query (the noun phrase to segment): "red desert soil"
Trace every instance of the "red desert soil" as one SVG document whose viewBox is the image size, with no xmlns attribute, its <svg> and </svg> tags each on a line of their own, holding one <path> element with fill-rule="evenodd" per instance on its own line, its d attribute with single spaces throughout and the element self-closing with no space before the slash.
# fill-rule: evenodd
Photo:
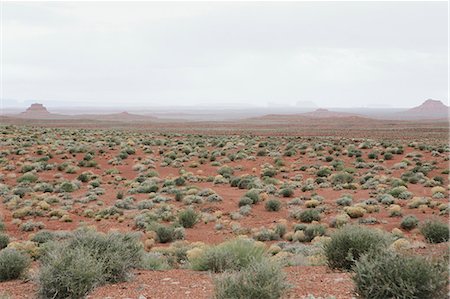
<svg viewBox="0 0 450 299">
<path fill-rule="evenodd" d="M 212 276 L 207 273 L 188 270 L 175 269 L 164 271 L 135 271 L 133 279 L 128 282 L 98 287 L 88 298 L 211 298 L 213 294 Z M 398 122 L 382 126 L 377 122 L 372 129 L 368 127 L 358 127 L 358 119 L 347 121 L 351 126 L 345 130 L 337 124 L 314 128 L 315 122 L 300 127 L 295 124 L 283 123 L 280 131 L 276 131 L 276 125 L 266 125 L 267 131 L 264 131 L 264 122 L 254 122 L 249 130 L 244 124 L 231 124 L 226 128 L 214 123 L 206 133 L 231 132 L 233 135 L 254 130 L 262 135 L 272 136 L 295 134 L 302 135 L 306 130 L 313 129 L 309 134 L 317 134 L 323 136 L 366 136 L 370 132 L 372 138 L 382 136 L 396 139 L 429 137 L 432 142 L 445 143 L 448 130 L 443 124 L 411 123 Z M 155 169 L 163 179 L 179 177 L 180 168 L 159 166 L 164 156 L 157 153 L 162 146 L 151 146 L 153 154 L 145 154 L 141 148 L 136 147 L 136 153 L 125 160 L 122 165 L 112 166 L 107 162 L 119 153 L 120 149 L 113 149 L 94 157 L 99 166 L 95 168 L 81 167 L 77 173 L 71 174 L 54 170 L 39 172 L 39 178 L 44 182 L 51 182 L 55 180 L 54 174 L 58 173 L 66 180 L 75 180 L 82 171 L 90 171 L 102 178 L 105 194 L 99 197 L 106 207 L 114 205 L 118 190 L 126 191 L 126 187 L 106 183 L 115 180 L 111 175 L 104 175 L 105 170 L 114 167 L 120 171 L 120 177 L 132 181 L 139 173 L 131 168 L 140 161 L 136 157 L 155 157 Z M 289 231 L 299 221 L 290 218 L 287 203 L 294 197 L 304 196 L 310 198 L 314 192 L 325 198 L 321 204 L 327 208 L 323 213 L 321 223 L 328 225 L 333 217 L 342 212 L 342 208 L 336 204 L 336 200 L 344 194 L 352 194 L 354 205 L 372 197 L 371 190 L 338 190 L 329 187 L 304 192 L 297 188 L 292 198 L 278 197 L 284 207 L 278 212 L 266 212 L 263 202 L 252 206 L 251 214 L 237 221 L 244 228 L 257 229 L 261 227 L 270 227 L 281 219 L 286 219 Z M 296 266 L 284 268 L 293 287 L 287 298 L 302 298 L 310 294 L 319 297 L 334 296 L 338 298 L 353 298 L 354 294 L 350 274 L 330 271 L 326 266 Z M 120 222 L 113 218 L 96 220 L 82 216 L 83 210 L 94 205 L 76 203 L 67 212 L 73 222 L 65 222 L 45 216 L 27 216 L 23 221 L 31 220 L 42 222 L 47 230 L 74 230 L 83 222 L 94 226 L 100 231 L 106 232 L 110 230 L 131 231 L 135 230 L 132 216 Z M 239 200 L 247 190 L 232 187 L 228 184 L 216 185 L 212 182 L 201 181 L 189 184 L 196 186 L 200 189 L 211 188 L 224 199 L 219 203 L 204 203 L 196 208 L 211 213 L 220 210 L 228 221 L 231 212 L 237 212 Z M 205 223 L 201 222 L 186 230 L 186 241 L 191 242 L 201 241 L 210 244 L 216 244 L 236 236 L 230 229 L 216 230 L 213 222 Z M 292 157 L 282 157 L 287 167 L 287 173 L 280 172 L 276 174 L 276 178 L 289 180 L 296 175 L 301 175 L 303 180 L 316 178 L 316 174 L 289 168 L 301 159 L 301 165 L 330 165 L 316 157 L 298 154 Z M 14 298 L 34 298 L 38 287 L 30 281 L 26 282 L 17 280 L 0 283 L 0 297 L 3 292 Z M 254 161 L 238 160 L 227 163 L 230 167 L 241 167 L 235 172 L 236 176 L 247 174 L 259 175 L 264 163 L 273 163 L 273 157 L 258 157 Z M 6 225 L 6 231 L 13 241 L 28 241 L 32 232 L 21 231 L 18 226 L 12 223 L 12 211 L 8 209 L 4 203 L 0 202 L 0 213 Z M 436 254 L 445 251 L 448 243 L 439 246 L 427 244 L 417 229 L 402 232 L 410 241 L 420 244 L 414 249 L 417 253 Z M 401 206 L 406 215 L 415 215 L 421 222 L 432 217 L 448 223 L 448 214 L 440 215 L 438 210 L 427 207 L 420 209 L 407 209 L 407 201 L 399 200 L 397 204 Z M 379 211 L 365 216 L 377 218 L 378 223 L 370 227 L 378 227 L 388 231 L 399 227 L 402 217 L 390 217 L 387 209 L 383 205 Z M 443 170 L 448 169 L 448 162 L 445 158 L 446 153 L 434 158 L 430 152 L 421 152 L 423 161 L 436 161 L 436 169 L 429 172 L 428 177 L 443 176 L 443 186 L 448 186 L 448 176 L 441 174 Z M 405 146 L 404 153 L 394 156 L 392 160 L 378 162 L 392 173 L 388 174 L 398 179 L 406 169 L 396 170 L 390 168 L 395 164 L 400 162 L 409 154 L 418 150 Z M 206 124 L 189 124 L 193 127 L 183 128 L 182 124 L 160 125 L 131 129 L 136 130 L 144 130 L 169 131 L 174 128 L 178 132 L 194 132 Z M 209 162 L 192 169 L 186 166 L 191 162 L 198 162 L 197 156 L 182 166 L 188 171 L 203 177 L 217 175 L 217 167 L 211 166 Z M 408 189 L 415 196 L 431 196 L 431 189 L 420 184 L 408 184 Z M 15 187 L 17 177 L 22 175 L 19 166 L 6 174 L 3 183 Z M 81 198 L 88 189 L 87 183 L 82 183 L 80 189 L 72 193 L 73 198 Z M 352 167 L 355 158 L 342 155 L 338 158 L 343 161 L 346 167 Z M 12 165 L 24 160 L 22 156 L 11 153 L 9 158 Z M 55 154 L 48 162 L 58 164 L 65 162 L 60 155 Z M 147 194 L 133 194 L 137 202 L 149 198 Z M 68 155 L 71 160 L 78 161 L 83 159 L 84 154 Z M 359 179 L 368 169 L 356 169 L 355 178 Z M 169 202 L 178 209 L 184 208 L 183 203 L 173 201 Z M 364 158 L 372 149 L 361 149 Z M 125 215 L 133 216 L 135 211 L 124 211 Z M 98 128 L 105 124 L 93 123 L 92 128 Z M 351 222 L 358 223 L 358 219 L 352 219 Z M 168 246 L 171 244 L 156 244 L 160 246 Z M 32 195 L 43 195 L 40 191 Z M 72 126 L 80 126 L 79 122 Z M 235 148 L 239 151 L 243 146 Z M 440 199 L 442 203 L 448 199 Z"/>
<path fill-rule="evenodd" d="M 205 272 L 200 272 L 176 269 L 177 270 L 157 271 L 135 271 L 132 279 L 128 282 L 106 285 L 99 287 L 86 298 L 91 299 L 122 299 L 126 298 L 141 299 L 159 299 L 163 298 L 182 299 L 210 299 L 213 295 L 213 287 L 212 282 L 213 276 Z M 285 298 L 304 298 L 311 294 L 318 298 L 323 297 L 334 296 L 338 299 L 353 298 L 353 286 L 349 273 L 334 272 L 323 266 L 297 266 L 295 267 L 288 267 L 284 269 L 292 288 Z M 5 282 L 0 284 L 0 290 L 10 295 L 11 299 L 34 298 L 34 294 L 37 290 L 35 285 L 30 282 L 15 281 Z"/>
</svg>

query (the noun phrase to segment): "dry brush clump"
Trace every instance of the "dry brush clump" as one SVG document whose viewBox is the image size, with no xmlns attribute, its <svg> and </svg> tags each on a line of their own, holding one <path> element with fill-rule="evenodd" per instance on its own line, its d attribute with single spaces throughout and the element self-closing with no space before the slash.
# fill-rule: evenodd
<svg viewBox="0 0 450 299">
<path fill-rule="evenodd" d="M 422 256 L 406 255 L 387 250 L 382 250 L 369 253 L 362 256 L 356 263 L 354 269 L 355 273 L 353 277 L 356 293 L 363 298 L 372 298 L 376 299 L 391 298 L 416 298 L 431 299 L 448 298 L 448 280 L 449 274 L 447 260 L 431 260 Z"/>
<path fill-rule="evenodd" d="M 101 284 L 124 281 L 128 278 L 132 269 L 139 266 L 142 260 L 143 248 L 136 235 L 130 234 L 113 233 L 103 234 L 88 230 L 79 230 L 74 233 L 72 237 L 62 242 L 47 242 L 45 250 L 40 260 L 41 265 L 36 279 L 39 287 L 39 296 L 43 298 L 77 298 L 84 297 L 97 286 Z"/>
</svg>

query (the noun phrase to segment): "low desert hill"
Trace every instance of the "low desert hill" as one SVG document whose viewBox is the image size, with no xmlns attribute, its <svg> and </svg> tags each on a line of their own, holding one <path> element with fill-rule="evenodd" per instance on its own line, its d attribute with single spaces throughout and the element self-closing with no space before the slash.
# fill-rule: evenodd
<svg viewBox="0 0 450 299">
<path fill-rule="evenodd" d="M 331 111 L 327 109 L 326 109 L 321 108 L 314 111 L 300 114 L 303 116 L 314 118 L 336 118 L 345 117 L 360 116 L 360 115 L 352 113 Z"/>
<path fill-rule="evenodd" d="M 404 119 L 416 119 L 414 120 L 423 119 L 445 119 L 449 117 L 449 107 L 442 102 L 438 100 L 429 99 L 420 105 L 407 110 L 402 112 L 399 112 L 393 115 L 395 118 Z"/>
<path fill-rule="evenodd" d="M 17 115 L 11 115 L 12 117 L 16 117 L 28 119 L 64 119 L 64 115 L 50 113 L 47 109 L 43 104 L 35 103 L 30 105 L 25 111 Z"/>
<path fill-rule="evenodd" d="M 38 103 L 34 103 L 23 112 L 19 114 L 15 115 L 9 115 L 9 117 L 15 118 L 30 119 L 53 120 L 87 120 L 110 121 L 124 122 L 145 121 L 153 121 L 157 119 L 156 117 L 136 114 L 133 114 L 126 112 L 107 114 L 83 114 L 73 115 L 50 113 L 44 105 Z"/>
</svg>

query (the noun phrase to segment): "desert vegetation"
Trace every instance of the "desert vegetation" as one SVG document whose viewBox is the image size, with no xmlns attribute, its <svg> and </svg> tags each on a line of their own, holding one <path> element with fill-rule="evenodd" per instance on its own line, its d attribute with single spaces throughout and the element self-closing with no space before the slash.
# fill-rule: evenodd
<svg viewBox="0 0 450 299">
<path fill-rule="evenodd" d="M 441 140 L 417 141 L 413 140 L 315 137 L 157 133 L 128 130 L 52 128 L 7 125 L 0 128 L 0 296 L 19 298 L 27 291 L 41 298 L 79 298 L 114 294 L 115 288 L 146 279 L 165 290 L 177 288 L 166 284 L 173 274 L 182 282 L 193 276 L 207 286 L 191 295 L 199 298 L 280 298 L 294 293 L 298 296 L 384 298 L 445 298 L 448 287 L 447 263 L 449 234 L 448 219 L 448 179 L 449 145 Z M 313 286 L 321 281 L 307 283 L 308 276 L 326 280 L 334 275 L 343 284 L 326 286 L 321 293 Z M 142 290 L 138 295 L 150 294 L 150 290 Z"/>
</svg>

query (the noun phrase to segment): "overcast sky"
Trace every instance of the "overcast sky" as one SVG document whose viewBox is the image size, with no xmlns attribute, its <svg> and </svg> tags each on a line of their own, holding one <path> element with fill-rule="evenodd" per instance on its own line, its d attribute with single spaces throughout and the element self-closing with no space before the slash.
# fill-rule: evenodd
<svg viewBox="0 0 450 299">
<path fill-rule="evenodd" d="M 61 105 L 149 106 L 207 104 L 246 104 L 264 105 L 272 103 L 291 105 L 297 102 L 313 102 L 322 107 L 408 107 L 418 105 L 429 97 L 448 102 L 448 55 L 447 2 L 211 2 L 179 3 L 137 2 L 133 3 L 109 2 L 90 3 L 86 2 L 61 3 L 49 2 L 3 2 L 3 97 L 5 105 L 30 100 Z"/>
</svg>

